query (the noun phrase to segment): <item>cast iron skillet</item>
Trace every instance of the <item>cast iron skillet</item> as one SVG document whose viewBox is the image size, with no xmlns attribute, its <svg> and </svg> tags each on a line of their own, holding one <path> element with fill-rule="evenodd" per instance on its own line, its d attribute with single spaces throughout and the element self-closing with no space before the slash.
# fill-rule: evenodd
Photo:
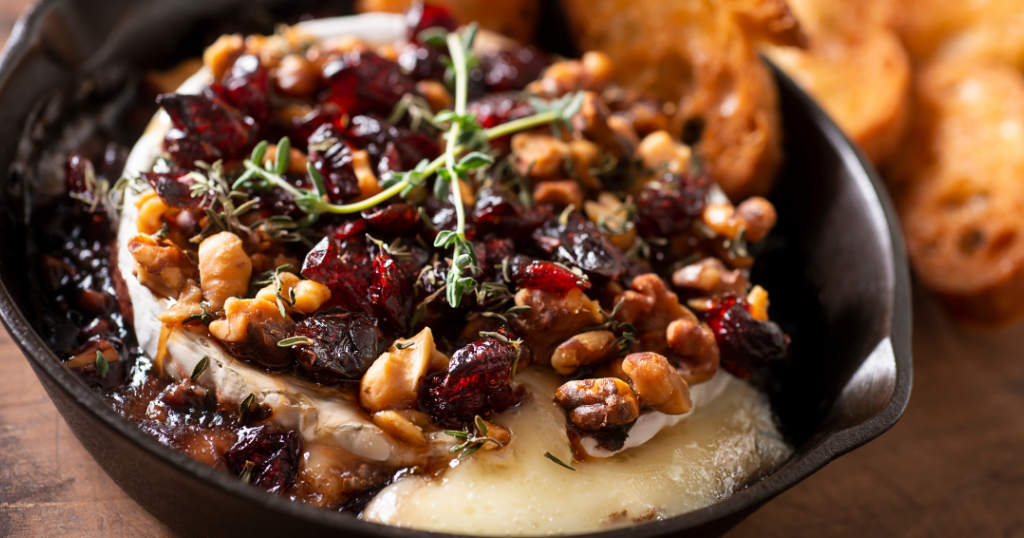
<svg viewBox="0 0 1024 538">
<path fill-rule="evenodd" d="M 904 249 L 893 209 L 874 170 L 820 109 L 787 78 L 778 72 L 788 161 L 773 199 L 779 210 L 779 227 L 765 243 L 753 280 L 772 291 L 772 314 L 793 338 L 791 358 L 760 379 L 769 392 L 785 433 L 797 449 L 793 457 L 775 473 L 718 504 L 667 520 L 606 532 L 600 536 L 719 536 L 759 507 L 839 456 L 882 434 L 900 418 L 911 390 L 910 289 Z M 12 171 L 0 179 L 0 316 L 73 432 L 117 484 L 164 523 L 184 536 L 324 536 L 425 537 L 422 532 L 376 525 L 272 496 L 164 446 L 119 416 L 64 367 L 37 330 L 40 325 L 30 295 L 29 275 L 38 265 L 26 252 L 26 181 L 39 181 L 14 160 L 32 111 L 43 98 L 72 94 L 82 76 L 121 66 L 120 77 L 200 52 L 202 30 L 209 21 L 237 18 L 243 9 L 291 2 L 269 0 L 139 1 L 44 0 L 22 17 L 0 61 L 0 169 Z M 566 33 L 555 8 L 547 7 L 543 27 L 544 45 L 565 51 Z M 139 133 L 119 133 L 127 144 Z"/>
</svg>

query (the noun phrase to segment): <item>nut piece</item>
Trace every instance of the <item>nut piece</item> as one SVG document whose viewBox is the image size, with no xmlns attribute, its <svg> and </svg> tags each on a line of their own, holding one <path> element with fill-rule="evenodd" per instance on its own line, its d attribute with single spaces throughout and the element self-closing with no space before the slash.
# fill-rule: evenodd
<svg viewBox="0 0 1024 538">
<path fill-rule="evenodd" d="M 773 204 L 764 198 L 755 196 L 743 201 L 736 209 L 736 219 L 741 222 L 746 231 L 746 239 L 751 242 L 758 242 L 765 238 L 777 222 L 777 214 Z"/>
<path fill-rule="evenodd" d="M 644 138 L 637 149 L 637 156 L 641 158 L 643 166 L 650 170 L 664 169 L 674 174 L 683 174 L 688 168 L 692 153 L 689 147 L 676 141 L 667 131 L 662 130 L 651 133 Z"/>
<path fill-rule="evenodd" d="M 719 362 L 719 349 L 710 329 L 700 325 L 693 313 L 679 303 L 678 296 L 669 290 L 667 285 L 658 275 L 646 274 L 635 277 L 631 284 L 634 290 L 627 290 L 616 298 L 623 301 L 615 317 L 619 321 L 632 324 L 636 327 L 639 349 L 669 355 L 681 364 L 681 375 L 691 385 L 709 380 L 717 370 Z"/>
<path fill-rule="evenodd" d="M 151 235 L 160 232 L 165 221 L 165 215 L 169 218 L 178 210 L 170 207 L 157 195 L 155 191 L 148 191 L 142 195 L 136 203 L 138 210 L 138 214 L 136 223 L 138 231 L 143 234 L 147 234 Z"/>
<path fill-rule="evenodd" d="M 432 80 L 424 80 L 417 82 L 416 87 L 417 91 L 425 98 L 433 111 L 438 112 L 452 107 L 453 101 L 452 95 L 442 83 Z"/>
<path fill-rule="evenodd" d="M 302 174 L 306 173 L 308 161 L 306 154 L 296 148 L 292 147 L 289 152 L 289 160 L 286 172 L 290 174 Z M 272 163 L 276 157 L 277 148 L 277 144 L 269 144 L 265 153 L 264 164 Z"/>
<path fill-rule="evenodd" d="M 185 320 L 193 316 L 197 316 L 203 314 L 202 305 L 202 291 L 194 280 L 189 279 L 181 289 L 176 302 L 165 311 L 158 316 L 158 320 L 167 325 L 174 326 L 182 326 Z"/>
<path fill-rule="evenodd" d="M 377 426 L 393 437 L 403 442 L 418 446 L 426 445 L 427 442 L 421 427 L 405 416 L 405 413 L 412 412 L 416 412 L 411 410 L 400 411 L 390 410 L 385 410 L 373 414 L 372 419 Z"/>
<path fill-rule="evenodd" d="M 636 228 L 630 220 L 628 207 L 612 193 L 602 192 L 595 201 L 588 201 L 584 203 L 584 208 L 588 218 L 596 224 L 602 232 L 606 234 L 613 244 L 625 251 L 634 243 L 637 235 Z"/>
<path fill-rule="evenodd" d="M 554 181 L 546 181 L 538 183 L 534 189 L 534 199 L 537 204 L 549 204 L 561 208 L 573 205 L 578 208 L 582 205 L 582 193 L 578 183 L 574 180 L 558 180 Z"/>
<path fill-rule="evenodd" d="M 546 178 L 561 173 L 565 157 L 568 155 L 569 150 L 566 143 L 550 135 L 530 132 L 523 132 L 513 135 L 511 142 L 512 153 L 518 165 L 521 174 L 537 178 Z"/>
<path fill-rule="evenodd" d="M 622 369 L 629 377 L 640 404 L 670 415 L 684 414 L 691 410 L 692 404 L 687 384 L 676 370 L 671 366 L 666 358 L 660 354 L 647 352 L 631 354 L 623 360 Z"/>
<path fill-rule="evenodd" d="M 517 306 L 530 306 L 530 309 L 522 313 L 511 322 L 516 333 L 522 335 L 527 348 L 533 352 L 533 360 L 539 364 L 547 364 L 556 348 L 560 343 L 573 336 L 579 334 L 583 329 L 602 323 L 599 304 L 586 296 L 578 288 L 574 288 L 563 296 L 539 289 L 523 288 L 516 293 L 515 302 Z M 526 365 L 522 362 L 520 368 Z"/>
<path fill-rule="evenodd" d="M 624 381 L 614 378 L 600 378 L 571 381 L 558 388 L 555 397 L 556 402 L 569 412 L 572 423 L 579 428 L 586 431 L 592 431 L 624 425 L 636 419 L 639 415 L 639 405 L 635 393 Z"/>
<path fill-rule="evenodd" d="M 215 81 L 220 81 L 225 73 L 243 53 L 244 47 L 244 42 L 243 37 L 239 34 L 222 35 L 211 45 L 203 52 L 203 63 L 209 70 Z"/>
<path fill-rule="evenodd" d="M 580 333 L 564 342 L 555 349 L 551 359 L 551 366 L 560 374 L 565 375 L 573 373 L 581 366 L 605 362 L 611 359 L 619 349 L 614 344 L 616 337 L 612 332 L 605 330 Z"/>
<path fill-rule="evenodd" d="M 229 297 L 244 297 L 247 293 L 252 271 L 251 261 L 244 251 L 241 240 L 232 232 L 221 232 L 206 239 L 200 244 L 198 249 L 200 281 L 204 296 L 209 303 L 212 311 L 220 310 Z"/>
<path fill-rule="evenodd" d="M 188 279 L 195 279 L 196 271 L 193 263 L 181 249 L 166 239 L 160 239 L 150 235 L 138 235 L 129 240 L 127 248 L 132 255 L 136 262 L 135 274 L 139 281 L 157 295 L 176 299 Z"/>
<path fill-rule="evenodd" d="M 419 384 L 428 372 L 435 357 L 436 349 L 431 329 L 425 328 L 411 339 L 401 339 L 396 341 L 389 350 L 376 359 L 367 371 L 360 383 L 360 404 L 370 412 L 410 408 L 415 405 L 417 399 Z M 402 349 L 398 349 L 397 344 L 412 344 Z"/>
<path fill-rule="evenodd" d="M 288 337 L 295 324 L 290 318 L 282 316 L 276 304 L 259 299 L 240 299 L 232 296 L 224 304 L 225 318 L 213 321 L 209 327 L 210 333 L 224 344 L 235 357 L 268 368 L 281 368 L 292 365 L 292 361 L 289 349 L 278 346 L 277 342 Z"/>
<path fill-rule="evenodd" d="M 668 327 L 666 333 L 667 344 L 680 366 L 680 373 L 690 385 L 709 381 L 718 370 L 720 359 L 720 352 L 715 337 L 710 328 L 699 324 L 696 319 L 686 318 L 681 318 L 672 322 Z"/>
<path fill-rule="evenodd" d="M 292 97 L 303 98 L 310 96 L 317 91 L 319 83 L 319 72 L 315 65 L 304 57 L 297 54 L 290 54 L 283 58 L 274 73 L 274 79 L 279 92 Z"/>
<path fill-rule="evenodd" d="M 753 318 L 760 321 L 769 321 L 768 310 L 770 304 L 768 292 L 760 286 L 754 286 L 747 296 L 747 301 L 750 306 L 750 313 Z"/>
<path fill-rule="evenodd" d="M 675 271 L 672 276 L 672 284 L 678 288 L 697 290 L 710 295 L 716 295 L 732 292 L 738 294 L 745 294 L 750 284 L 740 269 L 728 270 L 719 258 L 709 257 Z"/>
<path fill-rule="evenodd" d="M 356 150 L 352 152 L 353 159 L 352 163 L 359 187 L 360 193 L 352 202 L 364 200 L 371 197 L 383 191 L 375 174 L 367 150 Z"/>
<path fill-rule="evenodd" d="M 294 289 L 294 305 L 285 303 L 286 308 L 295 310 L 304 314 L 309 314 L 316 311 L 324 303 L 330 299 L 331 295 L 330 289 L 321 283 L 309 280 L 301 280 L 291 272 L 281 272 L 278 277 L 281 282 L 281 295 L 289 301 Z M 275 283 L 271 283 L 257 293 L 256 298 L 272 303 L 276 303 L 278 290 Z"/>
</svg>

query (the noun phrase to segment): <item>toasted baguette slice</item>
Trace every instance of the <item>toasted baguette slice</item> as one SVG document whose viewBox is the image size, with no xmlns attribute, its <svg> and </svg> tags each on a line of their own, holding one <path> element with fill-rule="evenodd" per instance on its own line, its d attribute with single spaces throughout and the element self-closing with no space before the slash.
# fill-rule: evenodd
<svg viewBox="0 0 1024 538">
<path fill-rule="evenodd" d="M 902 220 L 912 263 L 921 282 L 940 295 L 960 319 L 983 324 L 1000 324 L 1024 315 L 1024 78 L 1016 69 L 1004 64 L 969 61 L 936 61 L 920 69 L 915 85 L 916 114 L 907 143 L 888 174 Z"/>
<path fill-rule="evenodd" d="M 1024 68 L 1024 4 L 1019 0 L 895 0 L 897 11 L 896 24 L 901 37 L 913 58 L 924 59 L 934 56 L 1002 60 Z"/>
<path fill-rule="evenodd" d="M 629 89 L 652 94 L 664 100 L 680 102 L 673 127 L 677 136 L 688 122 L 701 122 L 704 132 L 696 148 L 709 162 L 717 180 L 727 194 L 734 199 L 764 193 L 769 190 L 782 157 L 777 91 L 768 69 L 759 59 L 753 45 L 754 40 L 768 37 L 784 43 L 800 43 L 804 36 L 782 0 L 725 0 L 718 2 L 699 0 L 664 0 L 653 2 L 635 2 L 628 0 L 561 0 L 580 50 L 599 50 L 608 54 L 615 63 L 617 82 Z"/>
<path fill-rule="evenodd" d="M 461 22 L 466 23 L 476 21 L 484 28 L 512 38 L 521 43 L 530 43 L 534 36 L 540 11 L 540 4 L 538 0 L 505 0 L 495 1 L 473 0 L 431 0 L 431 3 L 451 9 Z M 384 12 L 400 13 L 410 6 L 414 0 L 356 0 L 356 11 L 360 13 L 377 11 Z"/>
<path fill-rule="evenodd" d="M 911 69 L 909 57 L 896 34 L 889 26 L 889 18 L 878 5 L 868 0 L 791 0 L 790 4 L 805 29 L 810 35 L 810 45 L 806 50 L 774 46 L 765 48 L 768 56 L 820 102 L 823 107 L 876 164 L 882 163 L 898 148 L 908 124 Z"/>
</svg>

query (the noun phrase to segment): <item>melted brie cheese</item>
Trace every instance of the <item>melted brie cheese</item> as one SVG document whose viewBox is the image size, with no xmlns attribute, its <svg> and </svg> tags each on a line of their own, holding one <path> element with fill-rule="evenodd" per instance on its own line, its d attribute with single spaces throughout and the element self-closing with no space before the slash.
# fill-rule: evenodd
<svg viewBox="0 0 1024 538">
<path fill-rule="evenodd" d="M 592 461 L 571 463 L 576 471 L 567 470 L 546 457 L 546 452 L 564 463 L 573 462 L 564 411 L 551 399 L 561 380 L 553 372 L 531 368 L 515 377 L 528 388 L 524 403 L 493 418 L 513 431 L 512 445 L 499 451 L 481 450 L 465 461 L 453 460 L 451 467 L 437 479 L 408 476 L 385 488 L 366 509 L 362 518 L 391 525 L 470 534 L 541 534 L 581 532 L 677 515 L 718 501 L 779 466 L 791 454 L 774 425 L 767 400 L 748 384 L 720 371 L 709 383 L 690 387 L 695 410 L 677 417 L 646 411 L 635 424 L 622 450 L 613 452 L 598 447 L 592 438 L 580 440 Z M 326 387 L 279 373 L 271 373 L 230 356 L 213 338 L 178 329 L 165 334 L 163 370 L 174 379 L 186 380 L 204 355 L 211 360 L 198 385 L 214 391 L 220 402 L 237 403 L 250 394 L 274 411 L 270 420 L 282 428 L 296 430 L 311 447 L 333 445 L 367 460 L 394 466 L 412 465 L 445 454 L 455 438 L 433 432 L 428 449 L 414 450 L 394 440 L 371 422 L 355 402 Z M 126 244 L 137 232 L 136 196 L 127 193 L 118 235 L 118 267 L 125 279 L 135 311 L 134 324 L 140 346 L 153 358 L 160 352 L 163 326 L 158 318 L 174 301 L 156 297 L 134 277 L 135 264 Z M 367 14 L 301 23 L 302 28 L 323 40 L 352 34 L 375 46 L 404 40 L 404 21 L 400 15 Z M 124 171 L 130 177 L 151 169 L 171 123 L 165 112 L 159 112 L 131 152 Z M 177 91 L 196 94 L 212 81 L 204 68 Z"/>
<path fill-rule="evenodd" d="M 529 400 L 495 419 L 511 428 L 513 441 L 505 450 L 489 453 L 483 451 L 447 470 L 440 479 L 409 477 L 383 489 L 364 511 L 364 519 L 397 526 L 476 535 L 523 535 L 581 533 L 669 517 L 706 506 L 730 495 L 776 468 L 792 453 L 777 431 L 766 398 L 750 385 L 720 370 L 713 382 L 720 385 L 720 395 L 641 445 L 609 458 L 573 463 L 570 444 L 565 434 L 566 413 L 548 397 L 561 384 L 557 375 L 532 368 L 515 377 L 528 387 Z M 546 452 L 576 469 L 567 470 L 546 457 Z"/>
</svg>

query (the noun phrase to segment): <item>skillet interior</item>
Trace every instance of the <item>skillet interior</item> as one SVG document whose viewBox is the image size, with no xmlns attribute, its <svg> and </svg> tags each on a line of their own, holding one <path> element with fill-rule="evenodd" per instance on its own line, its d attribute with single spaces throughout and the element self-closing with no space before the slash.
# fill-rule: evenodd
<svg viewBox="0 0 1024 538">
<path fill-rule="evenodd" d="M 55 146 L 53 135 L 104 105 L 114 113 L 109 136 L 130 145 L 138 133 L 133 116 L 134 83 L 141 68 L 172 66 L 177 59 L 200 54 L 206 36 L 223 31 L 267 31 L 260 23 L 288 13 L 262 11 L 274 1 L 207 0 L 203 2 L 44 0 L 19 24 L 0 64 L 0 168 L 12 171 L 0 179 L 0 314 L 66 421 L 93 456 L 125 491 L 176 531 L 188 536 L 301 534 L 315 536 L 345 532 L 360 536 L 425 536 L 420 532 L 373 525 L 264 494 L 162 445 L 113 412 L 61 364 L 45 342 L 45 328 L 30 275 L 38 271 L 28 238 L 26 195 L 44 188 L 47 176 L 36 172 Z M 713 506 L 668 520 L 603 534 L 717 536 L 755 509 L 838 456 L 881 434 L 899 419 L 909 397 L 911 375 L 909 279 L 897 222 L 876 174 L 821 111 L 783 75 L 776 73 L 780 82 L 788 161 L 773 201 L 779 209 L 780 224 L 765 245 L 753 280 L 772 290 L 772 313 L 794 340 L 791 358 L 762 379 L 796 452 L 792 459 L 770 477 Z M 558 8 L 549 2 L 545 10 L 542 45 L 559 52 L 572 53 Z M 347 2 L 315 2 L 317 11 L 335 14 L 347 11 Z M 300 9 L 299 2 L 288 2 L 290 11 Z M 239 16 L 246 9 L 257 16 Z"/>
</svg>

